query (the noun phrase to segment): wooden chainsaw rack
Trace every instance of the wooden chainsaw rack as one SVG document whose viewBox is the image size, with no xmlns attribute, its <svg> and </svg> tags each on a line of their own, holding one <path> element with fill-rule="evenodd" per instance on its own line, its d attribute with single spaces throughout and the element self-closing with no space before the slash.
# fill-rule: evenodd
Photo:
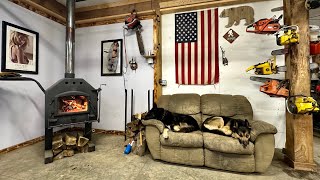
<svg viewBox="0 0 320 180">
<path fill-rule="evenodd" d="M 309 37 L 309 11 L 305 7 L 305 0 L 283 0 L 284 8 L 284 24 L 289 25 L 293 24 L 299 26 L 300 42 L 299 44 L 290 45 L 289 52 L 285 56 L 286 65 L 287 69 L 286 74 L 286 79 L 289 79 L 290 83 L 289 90 L 291 96 L 302 94 L 306 96 L 310 96 L 310 81 L 309 58 L 310 54 Z M 284 151 L 285 155 L 285 162 L 295 169 L 299 170 L 314 171 L 315 165 L 313 158 L 314 158 L 313 151 L 313 128 L 312 115 L 294 115 L 287 112 L 286 115 L 286 142 Z"/>
</svg>

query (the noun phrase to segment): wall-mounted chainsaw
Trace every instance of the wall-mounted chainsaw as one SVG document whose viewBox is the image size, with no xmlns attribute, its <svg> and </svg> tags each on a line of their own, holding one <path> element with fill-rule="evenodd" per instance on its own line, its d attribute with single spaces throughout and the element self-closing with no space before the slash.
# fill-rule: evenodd
<svg viewBox="0 0 320 180">
<path fill-rule="evenodd" d="M 270 78 L 260 77 L 255 76 L 251 76 L 250 79 L 250 80 L 264 83 L 264 84 L 260 86 L 259 90 L 264 93 L 272 97 L 288 97 L 289 95 L 289 89 L 288 91 L 289 84 L 289 80 L 282 80 Z"/>
<path fill-rule="evenodd" d="M 271 58 L 266 61 L 262 63 L 259 63 L 255 65 L 253 65 L 247 68 L 246 71 L 247 72 L 255 69 L 255 74 L 260 75 L 264 75 L 277 74 L 279 72 L 284 72 L 286 71 L 286 67 L 284 66 L 277 66 L 276 63 L 276 56 L 272 56 Z"/>
<path fill-rule="evenodd" d="M 295 44 L 299 43 L 299 33 L 298 35 L 299 30 L 298 26 L 284 26 L 275 33 L 277 45 L 281 46 L 284 45 Z M 284 32 L 280 34 L 281 31 L 283 31 Z"/>
<path fill-rule="evenodd" d="M 294 96 L 289 96 L 287 100 L 286 101 L 286 106 L 289 113 L 294 114 L 308 114 L 315 113 L 319 112 L 319 106 L 316 100 L 311 97 L 306 96 L 302 95 L 296 95 Z"/>
<path fill-rule="evenodd" d="M 280 15 L 277 19 L 276 16 L 271 17 L 273 18 L 266 19 L 268 18 L 261 19 L 252 24 L 251 24 L 246 28 L 246 32 L 260 34 L 273 34 L 277 32 L 281 27 L 281 26 L 279 23 L 279 22 L 282 18 L 282 15 Z"/>
<path fill-rule="evenodd" d="M 305 6 L 307 10 L 319 8 L 320 6 L 320 0 L 306 0 L 305 2 Z"/>
<path fill-rule="evenodd" d="M 145 51 L 143 42 L 141 33 L 142 29 L 142 26 L 140 21 L 137 16 L 137 12 L 134 10 L 133 10 L 130 15 L 125 18 L 125 24 L 124 28 L 129 31 L 135 31 L 137 39 L 139 50 L 141 55 L 145 55 Z"/>
</svg>

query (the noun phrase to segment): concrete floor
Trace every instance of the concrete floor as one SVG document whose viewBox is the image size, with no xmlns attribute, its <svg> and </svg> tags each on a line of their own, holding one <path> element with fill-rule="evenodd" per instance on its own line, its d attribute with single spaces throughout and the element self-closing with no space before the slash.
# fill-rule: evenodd
<svg viewBox="0 0 320 180">
<path fill-rule="evenodd" d="M 320 167 L 318 166 L 316 172 L 312 172 L 294 171 L 282 162 L 282 155 L 279 149 L 276 152 L 272 164 L 265 173 L 261 174 L 255 173 L 237 173 L 201 167 L 194 167 L 172 164 L 153 160 L 150 154 L 141 157 L 132 154 L 126 155 L 123 154 L 124 147 L 122 145 L 124 137 L 120 136 L 99 134 L 94 134 L 93 139 L 96 143 L 96 151 L 91 153 L 77 154 L 72 157 L 59 160 L 47 165 L 43 164 L 44 144 L 43 142 L 17 150 L 11 152 L 0 156 L 0 179 L 6 180 L 10 179 L 17 180 L 45 180 L 76 179 L 74 180 L 84 179 L 88 180 L 95 179 L 107 180 L 112 179 L 118 180 L 123 179 L 134 179 L 138 180 L 147 179 L 181 179 L 185 180 L 192 179 L 211 179 L 231 179 L 236 180 L 240 179 L 253 180 L 264 179 L 268 180 L 273 179 L 320 179 Z M 315 138 L 315 160 L 318 165 L 320 164 L 320 138 Z"/>
</svg>

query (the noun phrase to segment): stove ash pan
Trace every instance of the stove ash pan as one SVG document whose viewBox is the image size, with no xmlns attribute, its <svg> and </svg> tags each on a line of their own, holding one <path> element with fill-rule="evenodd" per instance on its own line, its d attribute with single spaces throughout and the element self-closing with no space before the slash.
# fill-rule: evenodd
<svg viewBox="0 0 320 180">
<path fill-rule="evenodd" d="M 45 108 L 46 124 L 46 128 L 49 128 L 67 125 L 92 122 L 95 121 L 99 121 L 98 114 L 98 90 L 94 88 L 88 83 L 84 79 L 76 78 L 66 78 L 59 81 L 46 90 L 45 99 Z"/>
</svg>

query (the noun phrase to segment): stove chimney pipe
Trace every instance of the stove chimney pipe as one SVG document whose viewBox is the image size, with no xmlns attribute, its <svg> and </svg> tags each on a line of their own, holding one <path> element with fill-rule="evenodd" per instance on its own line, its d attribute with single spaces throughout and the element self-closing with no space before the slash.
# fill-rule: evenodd
<svg viewBox="0 0 320 180">
<path fill-rule="evenodd" d="M 66 49 L 65 54 L 66 52 L 65 69 L 65 78 L 73 78 L 75 77 L 74 70 L 75 49 L 74 47 L 75 43 L 75 0 L 67 0 L 67 13 L 66 36 Z"/>
</svg>

